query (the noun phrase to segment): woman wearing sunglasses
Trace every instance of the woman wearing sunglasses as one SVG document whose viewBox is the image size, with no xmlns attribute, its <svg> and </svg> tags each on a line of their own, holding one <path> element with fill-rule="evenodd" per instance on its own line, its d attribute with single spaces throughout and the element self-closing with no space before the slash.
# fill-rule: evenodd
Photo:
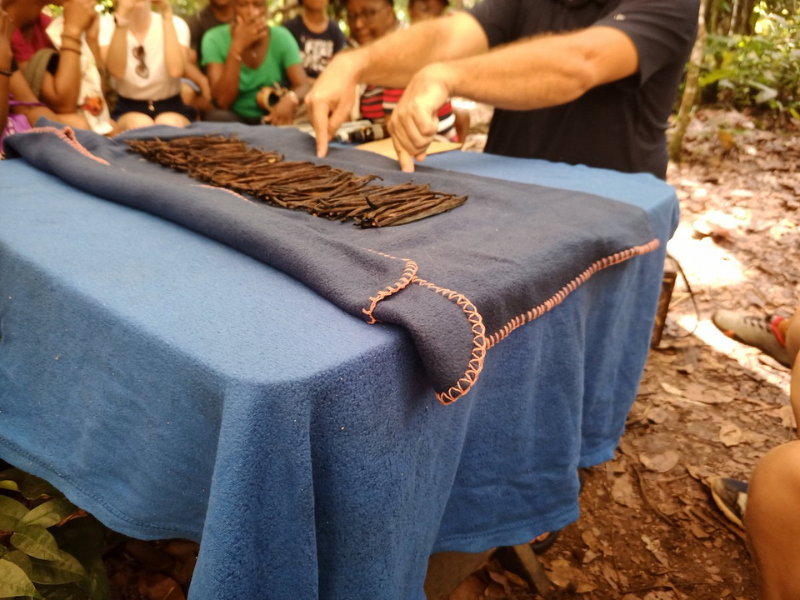
<svg viewBox="0 0 800 600">
<path fill-rule="evenodd" d="M 190 33 L 187 23 L 174 15 L 169 0 L 118 0 L 114 21 L 101 29 L 100 41 L 101 51 L 105 53 L 106 66 L 119 97 L 112 118 L 116 119 L 121 131 L 156 124 L 184 127 L 197 118 L 196 110 L 184 104 L 181 98 L 181 78 L 184 74 L 186 53 L 190 43 Z M 151 6 L 159 11 L 152 11 Z"/>
</svg>

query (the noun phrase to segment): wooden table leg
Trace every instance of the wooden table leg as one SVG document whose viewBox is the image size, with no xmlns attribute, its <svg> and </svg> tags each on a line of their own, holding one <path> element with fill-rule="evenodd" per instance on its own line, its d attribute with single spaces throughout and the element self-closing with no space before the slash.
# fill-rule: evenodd
<svg viewBox="0 0 800 600">
<path fill-rule="evenodd" d="M 538 593 L 544 598 L 548 598 L 551 594 L 553 590 L 553 585 L 547 576 L 541 563 L 529 544 L 522 544 L 513 547 L 514 552 L 518 558 L 528 577 L 535 587 Z"/>
</svg>

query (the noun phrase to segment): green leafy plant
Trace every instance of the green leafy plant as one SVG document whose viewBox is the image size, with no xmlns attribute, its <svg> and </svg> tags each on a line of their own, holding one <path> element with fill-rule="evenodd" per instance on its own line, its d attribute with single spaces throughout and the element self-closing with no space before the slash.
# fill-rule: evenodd
<svg viewBox="0 0 800 600">
<path fill-rule="evenodd" d="M 108 581 L 101 557 L 106 545 L 105 528 L 95 519 L 69 502 L 60 492 L 44 481 L 13 467 L 0 471 L 0 598 L 29 598 L 51 600 L 107 600 L 110 596 Z"/>
<path fill-rule="evenodd" d="M 777 12 L 768 12 L 765 1 L 756 6 L 755 35 L 743 36 L 708 35 L 703 67 L 699 81 L 700 86 L 711 91 L 715 101 L 737 108 L 756 106 L 779 112 L 788 112 L 800 120 L 800 11 L 791 12 L 787 9 Z"/>
</svg>

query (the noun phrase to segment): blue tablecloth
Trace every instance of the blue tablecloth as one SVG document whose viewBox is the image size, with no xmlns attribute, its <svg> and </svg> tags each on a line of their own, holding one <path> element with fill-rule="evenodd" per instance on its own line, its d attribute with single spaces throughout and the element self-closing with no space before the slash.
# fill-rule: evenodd
<svg viewBox="0 0 800 600">
<path fill-rule="evenodd" d="M 511 334 L 491 351 L 480 379 L 468 396 L 449 407 L 438 404 L 408 334 L 392 325 L 369 325 L 337 308 L 287 276 L 219 244 L 150 215 L 88 196 L 16 159 L 0 166 L 0 457 L 47 480 L 114 529 L 141 538 L 185 537 L 203 542 L 190 594 L 192 599 L 421 599 L 428 554 L 442 550 L 478 551 L 496 545 L 520 543 L 578 518 L 576 467 L 596 464 L 613 456 L 644 365 L 659 291 L 665 248 L 597 273 L 551 312 Z M 659 239 L 665 243 L 677 224 L 677 202 L 671 188 L 652 177 L 476 154 L 453 153 L 428 157 L 428 166 L 606 196 L 644 208 Z"/>
</svg>

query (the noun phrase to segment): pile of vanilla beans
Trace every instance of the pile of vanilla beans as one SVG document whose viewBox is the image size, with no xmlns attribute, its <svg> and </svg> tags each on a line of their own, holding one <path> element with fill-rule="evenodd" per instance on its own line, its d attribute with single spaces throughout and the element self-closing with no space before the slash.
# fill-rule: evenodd
<svg viewBox="0 0 800 600">
<path fill-rule="evenodd" d="M 185 172 L 197 180 L 244 194 L 275 206 L 292 209 L 302 209 L 314 215 L 342 221 L 351 219 L 361 227 L 380 227 L 407 224 L 458 207 L 468 198 L 431 190 L 429 185 L 417 185 L 412 182 L 393 186 L 369 185 L 379 177 L 374 175 L 358 176 L 353 173 L 328 166 L 305 162 L 284 161 L 281 154 L 249 147 L 238 138 L 218 135 L 161 140 L 127 140 L 128 145 L 149 160 Z"/>
</svg>

